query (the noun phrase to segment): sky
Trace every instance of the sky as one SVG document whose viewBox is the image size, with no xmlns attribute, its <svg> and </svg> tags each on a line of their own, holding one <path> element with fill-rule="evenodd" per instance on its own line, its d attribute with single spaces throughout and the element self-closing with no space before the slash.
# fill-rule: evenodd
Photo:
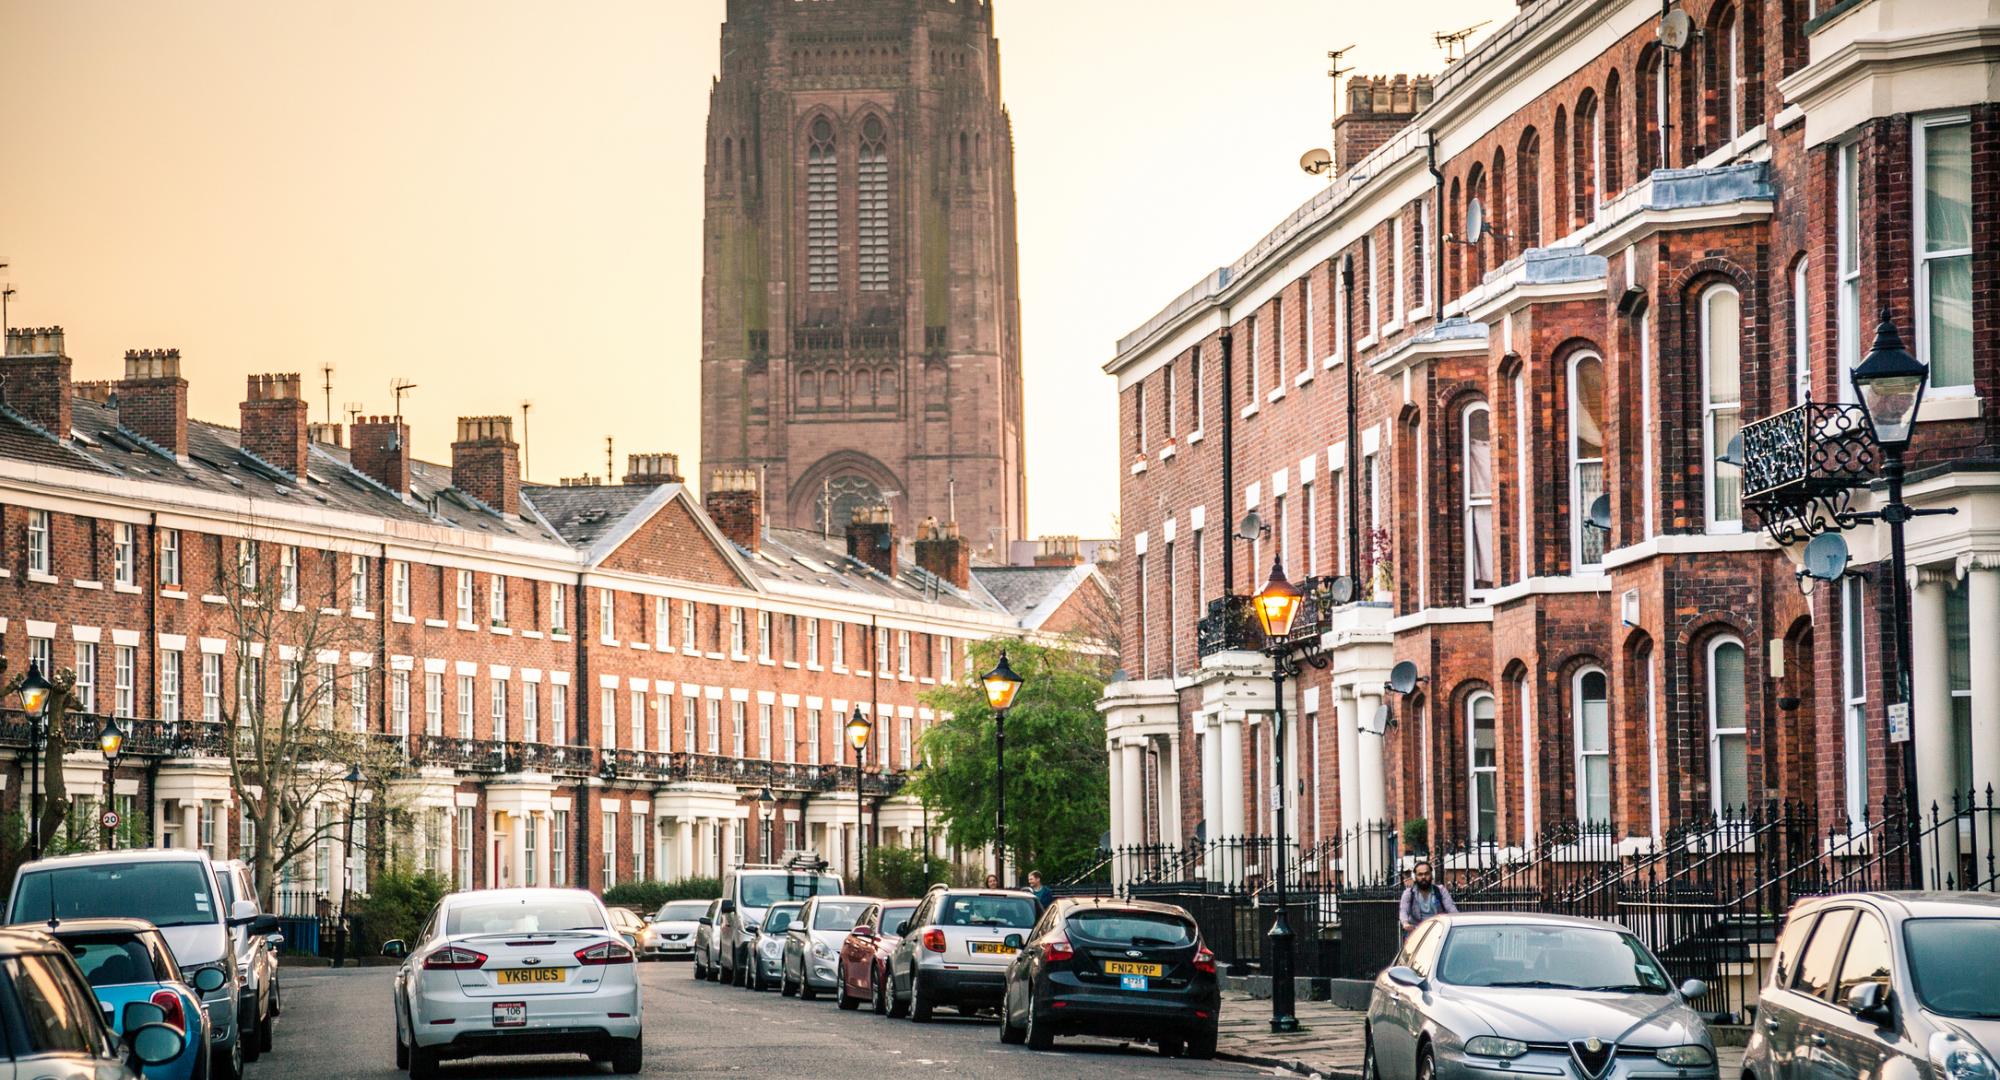
<svg viewBox="0 0 2000 1080">
<path fill-rule="evenodd" d="M 536 481 L 604 470 L 608 436 L 621 474 L 627 452 L 678 451 L 686 475 L 698 476 L 703 133 L 724 0 L 604 0 L 560 5 L 512 0 L 174 1 L 0 0 L 0 260 L 14 289 L 9 326 L 63 324 L 76 379 L 117 379 L 126 348 L 179 347 L 195 417 L 234 425 L 248 372 L 303 372 L 314 420 L 324 419 L 321 366 L 333 365 L 332 411 L 393 412 L 392 381 L 414 382 L 401 403 L 419 457 L 447 462 L 456 416 L 529 412 L 527 467 Z M 1362 74 L 1435 73 L 1444 63 L 1431 34 L 1510 16 L 1513 0 L 1416 0 L 1407 6 L 1319 0 L 996 0 L 1004 90 L 1016 133 L 1030 532 L 1113 536 L 1118 484 L 1114 384 L 1102 369 L 1122 337 L 1215 267 L 1232 261 L 1322 184 L 1297 168 L 1302 152 L 1327 145 L 1335 101 L 1325 51 L 1354 44 L 1344 61 Z"/>
</svg>

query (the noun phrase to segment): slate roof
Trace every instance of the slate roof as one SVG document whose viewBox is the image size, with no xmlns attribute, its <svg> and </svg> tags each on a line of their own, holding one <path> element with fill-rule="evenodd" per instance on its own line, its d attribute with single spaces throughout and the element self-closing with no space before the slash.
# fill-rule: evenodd
<svg viewBox="0 0 2000 1080">
<path fill-rule="evenodd" d="M 586 549 L 605 535 L 658 489 L 657 485 L 608 485 L 575 487 L 531 485 L 523 487 L 523 496 L 567 544 Z"/>
<path fill-rule="evenodd" d="M 1067 566 L 1047 567 L 1016 567 L 982 566 L 973 568 L 973 577 L 1007 612 L 1017 618 L 1024 617 L 1039 606 L 1075 575 L 1075 568 Z"/>
</svg>

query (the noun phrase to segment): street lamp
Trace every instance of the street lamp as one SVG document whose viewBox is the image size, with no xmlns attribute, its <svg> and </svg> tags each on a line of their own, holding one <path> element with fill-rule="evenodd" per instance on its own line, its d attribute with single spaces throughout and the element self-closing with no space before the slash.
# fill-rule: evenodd
<svg viewBox="0 0 2000 1080">
<path fill-rule="evenodd" d="M 125 737 L 124 732 L 115 717 L 107 717 L 98 737 L 98 744 L 107 764 L 105 787 L 105 805 L 107 814 L 115 814 L 115 768 Z M 115 830 L 116 816 L 107 818 L 104 826 L 105 846 L 108 850 L 115 846 Z"/>
<path fill-rule="evenodd" d="M 336 955 L 333 962 L 336 967 L 342 966 L 347 953 L 348 935 L 348 912 L 352 894 L 354 830 L 359 792 L 366 779 L 358 762 L 353 764 L 344 779 L 350 788 L 349 811 L 346 822 L 346 835 L 343 853 L 344 870 L 343 893 L 337 933 Z"/>
<path fill-rule="evenodd" d="M 46 716 L 53 687 L 42 672 L 38 661 L 31 660 L 29 668 L 20 688 L 23 709 L 29 720 L 29 736 L 31 749 L 30 780 L 30 810 L 29 831 L 31 859 L 39 859 L 41 848 L 39 829 L 39 758 L 46 736 Z"/>
<path fill-rule="evenodd" d="M 989 705 L 995 712 L 996 773 L 997 777 L 995 849 L 998 877 L 1003 888 L 1007 883 L 1008 864 L 1005 835 L 1006 818 L 1005 799 L 1004 728 L 1006 715 L 1024 681 L 1010 666 L 1003 647 L 995 667 L 981 678 Z"/>
<path fill-rule="evenodd" d="M 772 839 L 771 818 L 776 805 L 776 801 L 769 787 L 765 787 L 760 790 L 756 800 L 759 812 L 762 835 L 763 861 L 772 863 Z"/>
<path fill-rule="evenodd" d="M 1294 654 L 1300 646 L 1291 639 L 1292 628 L 1304 596 L 1288 579 L 1279 559 L 1274 557 L 1270 579 L 1251 600 L 1265 635 L 1265 652 L 1272 662 L 1273 694 L 1273 722 L 1272 741 L 1276 760 L 1273 806 L 1275 813 L 1275 864 L 1278 905 L 1268 934 L 1272 949 L 1272 1033 L 1297 1032 L 1293 975 L 1295 942 L 1287 911 L 1285 802 L 1286 786 L 1284 680 L 1287 674 L 1297 676 L 1302 669 Z M 1315 639 L 1303 644 L 1310 650 L 1307 658 L 1317 666 L 1324 666 Z"/>
<path fill-rule="evenodd" d="M 855 770 L 857 817 L 856 851 L 857 861 L 855 893 L 865 894 L 865 811 L 863 797 L 863 772 L 864 756 L 872 731 L 872 724 L 862 712 L 860 706 L 856 705 L 845 727 L 847 741 L 853 750 Z"/>
</svg>

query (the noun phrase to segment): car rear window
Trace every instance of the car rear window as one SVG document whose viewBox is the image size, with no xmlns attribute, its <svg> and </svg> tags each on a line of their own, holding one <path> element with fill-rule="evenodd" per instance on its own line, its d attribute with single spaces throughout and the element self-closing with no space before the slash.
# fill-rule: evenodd
<svg viewBox="0 0 2000 1080">
<path fill-rule="evenodd" d="M 220 913 L 210 886 L 210 876 L 201 862 L 182 860 L 151 860 L 143 861 L 98 863 L 24 873 L 14 894 L 10 920 L 18 922 L 99 917 L 137 917 L 162 927 L 210 924 L 219 921 Z"/>
<path fill-rule="evenodd" d="M 683 901 L 666 903 L 659 910 L 655 918 L 671 921 L 696 921 L 705 915 L 710 901 Z"/>
<path fill-rule="evenodd" d="M 466 934 L 501 934 L 608 929 L 605 918 L 596 904 L 583 899 L 548 899 L 541 900 L 490 902 L 470 902 L 454 906 L 447 913 L 445 934 L 449 935 Z"/>
<path fill-rule="evenodd" d="M 882 932 L 893 935 L 901 924 L 909 920 L 914 913 L 916 905 L 908 905 L 888 906 L 883 909 L 880 925 Z"/>
<path fill-rule="evenodd" d="M 833 894 L 840 892 L 840 883 L 837 877 L 807 873 L 792 874 L 776 872 L 770 873 L 740 875 L 737 880 L 738 906 L 759 909 L 790 900 L 805 900 L 817 895 Z"/>
<path fill-rule="evenodd" d="M 63 934 L 60 939 L 76 960 L 91 987 L 158 982 L 164 977 L 156 970 L 153 955 L 144 942 L 132 933 L 105 933 L 101 934 Z"/>
<path fill-rule="evenodd" d="M 1095 942 L 1125 946 L 1160 947 L 1187 947 L 1195 942 L 1195 929 L 1190 921 L 1170 914 L 1123 911 L 1083 911 L 1071 915 L 1067 921 L 1067 928 L 1072 937 Z"/>
<path fill-rule="evenodd" d="M 762 928 L 766 933 L 780 933 L 786 930 L 794 921 L 801 909 L 796 906 L 781 906 L 770 909 L 764 921 Z"/>
<path fill-rule="evenodd" d="M 818 906 L 812 928 L 816 930 L 848 930 L 859 924 L 869 905 L 865 902 L 823 903 Z"/>
<path fill-rule="evenodd" d="M 1032 927 L 1037 919 L 1036 905 L 1032 898 L 995 895 L 975 895 L 949 896 L 943 901 L 938 922 L 942 926 L 963 926 L 1025 928 Z"/>
<path fill-rule="evenodd" d="M 1915 991 L 1925 1007 L 1939 1014 L 1961 1018 L 2000 1019 L 2000 982 L 1991 975 L 2000 968 L 2000 918 L 1922 918 L 1905 921 L 1903 928 Z"/>
</svg>

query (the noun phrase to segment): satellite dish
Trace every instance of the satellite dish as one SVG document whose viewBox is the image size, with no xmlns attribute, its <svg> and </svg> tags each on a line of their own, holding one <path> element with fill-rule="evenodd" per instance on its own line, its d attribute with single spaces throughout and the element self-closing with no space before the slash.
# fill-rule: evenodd
<svg viewBox="0 0 2000 1080">
<path fill-rule="evenodd" d="M 1407 695 L 1413 692 L 1420 678 L 1416 665 L 1411 661 L 1405 660 L 1394 665 L 1390 671 L 1388 684 L 1390 689 L 1398 693 Z"/>
<path fill-rule="evenodd" d="M 1850 555 L 1848 546 L 1840 533 L 1828 532 L 1815 537 L 1806 545 L 1803 555 L 1803 572 L 1812 579 L 1822 581 L 1834 581 L 1842 577 L 1849 563 Z"/>
<path fill-rule="evenodd" d="M 1476 197 L 1469 200 L 1466 209 L 1467 242 L 1476 242 L 1483 237 L 1487 223 L 1485 219 L 1483 206 L 1480 200 Z"/>
<path fill-rule="evenodd" d="M 1197 844 L 1205 844 L 1207 839 L 1206 820 L 1204 819 L 1197 823 L 1194 831 L 1193 838 Z"/>
<path fill-rule="evenodd" d="M 1104 853 L 1108 853 L 1112 851 L 1111 838 L 1111 833 L 1108 831 L 1101 833 L 1098 846 L 1098 850 Z"/>
<path fill-rule="evenodd" d="M 1249 511 L 1240 521 L 1236 531 L 1239 539 L 1253 541 L 1262 538 L 1264 526 L 1260 517 L 1255 511 Z"/>
<path fill-rule="evenodd" d="M 1304 172 L 1313 176 L 1321 176 L 1332 169 L 1332 157 L 1326 149 L 1316 148 L 1306 152 L 1299 160 L 1299 165 Z"/>
<path fill-rule="evenodd" d="M 1723 453 L 1716 458 L 1718 463 L 1734 466 L 1740 469 L 1744 464 L 1742 436 L 1740 432 L 1731 438 Z"/>
<path fill-rule="evenodd" d="M 1391 711 L 1387 703 L 1383 703 L 1377 706 L 1369 734 L 1381 735 L 1385 734 L 1391 720 Z"/>
<path fill-rule="evenodd" d="M 1330 584 L 1329 588 L 1332 601 L 1335 605 L 1344 605 L 1352 600 L 1355 592 L 1354 581 L 1350 576 L 1342 575 L 1335 578 Z"/>
<path fill-rule="evenodd" d="M 1661 17 L 1658 28 L 1659 39 L 1665 47 L 1678 51 L 1686 47 L 1692 32 L 1692 20 L 1685 10 L 1674 8 Z"/>
<path fill-rule="evenodd" d="M 1610 527 L 1610 500 L 1607 492 L 1596 497 L 1589 506 L 1585 523 L 1586 527 L 1602 532 L 1608 532 Z"/>
</svg>

